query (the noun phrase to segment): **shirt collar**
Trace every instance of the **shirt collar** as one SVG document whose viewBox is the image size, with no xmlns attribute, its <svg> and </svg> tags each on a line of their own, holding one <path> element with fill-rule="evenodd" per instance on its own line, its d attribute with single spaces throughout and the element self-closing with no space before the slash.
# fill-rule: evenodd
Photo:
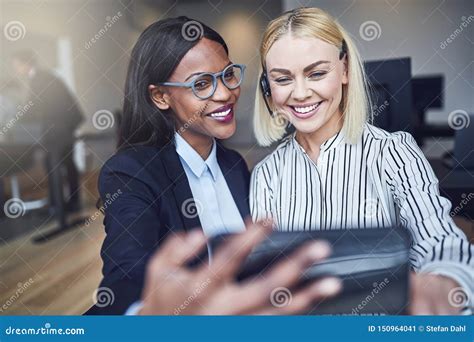
<svg viewBox="0 0 474 342">
<path fill-rule="evenodd" d="M 341 130 L 327 140 L 321 145 L 321 149 L 325 152 L 331 149 L 335 148 L 344 140 L 344 136 L 343 135 L 342 130 Z"/>
<path fill-rule="evenodd" d="M 194 149 L 181 135 L 176 132 L 175 137 L 176 151 L 181 158 L 195 175 L 196 177 L 200 178 L 206 169 L 209 168 L 211 174 L 215 182 L 217 178 L 218 165 L 216 154 L 216 143 L 213 139 L 213 145 L 210 153 L 207 159 L 205 161 Z"/>
</svg>

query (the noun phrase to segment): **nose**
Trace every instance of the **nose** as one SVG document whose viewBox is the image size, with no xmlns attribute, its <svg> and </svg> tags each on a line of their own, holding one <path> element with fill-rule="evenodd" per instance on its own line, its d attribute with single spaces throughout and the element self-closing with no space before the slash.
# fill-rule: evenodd
<svg viewBox="0 0 474 342">
<path fill-rule="evenodd" d="M 311 97 L 311 90 L 308 86 L 307 88 L 306 80 L 302 79 L 296 79 L 295 81 L 295 85 L 293 90 L 292 95 L 293 98 L 298 101 L 302 101 L 310 97 Z"/>
<path fill-rule="evenodd" d="M 212 97 L 213 100 L 217 102 L 224 102 L 229 100 L 232 94 L 231 95 L 231 90 L 224 85 L 221 79 L 217 79 L 217 86 L 215 92 Z"/>
</svg>

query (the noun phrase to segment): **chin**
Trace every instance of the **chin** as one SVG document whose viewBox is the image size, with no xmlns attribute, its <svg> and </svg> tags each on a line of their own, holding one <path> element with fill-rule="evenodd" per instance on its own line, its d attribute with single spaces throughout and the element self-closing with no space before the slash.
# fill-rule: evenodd
<svg viewBox="0 0 474 342">
<path fill-rule="evenodd" d="M 293 122 L 293 124 L 297 132 L 308 134 L 313 133 L 317 131 L 323 126 L 324 126 L 324 121 L 323 123 L 318 121 L 319 122 L 307 122 L 297 123 Z"/>
<path fill-rule="evenodd" d="M 222 140 L 227 139 L 233 136 L 236 130 L 236 128 L 235 124 L 229 127 L 224 127 L 217 129 L 213 131 L 213 136 L 217 139 Z"/>
</svg>

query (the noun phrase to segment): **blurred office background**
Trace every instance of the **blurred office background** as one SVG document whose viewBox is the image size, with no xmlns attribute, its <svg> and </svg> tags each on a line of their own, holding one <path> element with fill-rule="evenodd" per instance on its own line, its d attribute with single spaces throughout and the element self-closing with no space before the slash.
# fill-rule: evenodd
<svg viewBox="0 0 474 342">
<path fill-rule="evenodd" d="M 104 235 L 101 213 L 94 207 L 97 199 L 97 176 L 101 166 L 114 152 L 125 78 L 130 52 L 139 34 L 151 23 L 161 18 L 184 15 L 203 21 L 221 33 L 230 47 L 231 59 L 248 67 L 237 114 L 238 132 L 226 143 L 229 147 L 240 150 L 251 168 L 273 149 L 257 147 L 252 131 L 252 111 L 259 64 L 258 48 L 260 37 L 267 23 L 284 11 L 301 6 L 316 6 L 328 11 L 352 34 L 365 61 L 373 92 L 375 124 L 387 130 L 406 130 L 414 135 L 439 177 L 441 192 L 453 202 L 452 216 L 473 242 L 474 207 L 474 2 L 467 0 L 347 0 L 301 1 L 145 0 L 61 0 L 17 1 L 0 0 L 0 314 L 81 314 L 93 303 L 95 290 L 101 278 L 100 248 Z M 48 76 L 37 82 L 37 94 L 47 94 L 52 87 L 70 99 L 66 107 L 81 113 L 83 120 L 75 125 L 46 125 L 33 119 L 44 99 L 29 97 L 31 75 L 19 75 L 15 61 L 29 55 L 24 51 L 32 51 L 38 69 L 46 70 Z"/>
</svg>

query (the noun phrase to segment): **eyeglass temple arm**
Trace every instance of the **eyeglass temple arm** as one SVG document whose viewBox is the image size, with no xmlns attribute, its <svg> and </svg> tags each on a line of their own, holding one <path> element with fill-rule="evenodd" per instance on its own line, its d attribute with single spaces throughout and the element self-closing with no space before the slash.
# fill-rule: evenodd
<svg viewBox="0 0 474 342">
<path fill-rule="evenodd" d="M 183 87 L 192 87 L 192 82 L 183 83 L 171 82 L 162 82 L 157 84 L 158 85 L 168 86 Z"/>
</svg>

